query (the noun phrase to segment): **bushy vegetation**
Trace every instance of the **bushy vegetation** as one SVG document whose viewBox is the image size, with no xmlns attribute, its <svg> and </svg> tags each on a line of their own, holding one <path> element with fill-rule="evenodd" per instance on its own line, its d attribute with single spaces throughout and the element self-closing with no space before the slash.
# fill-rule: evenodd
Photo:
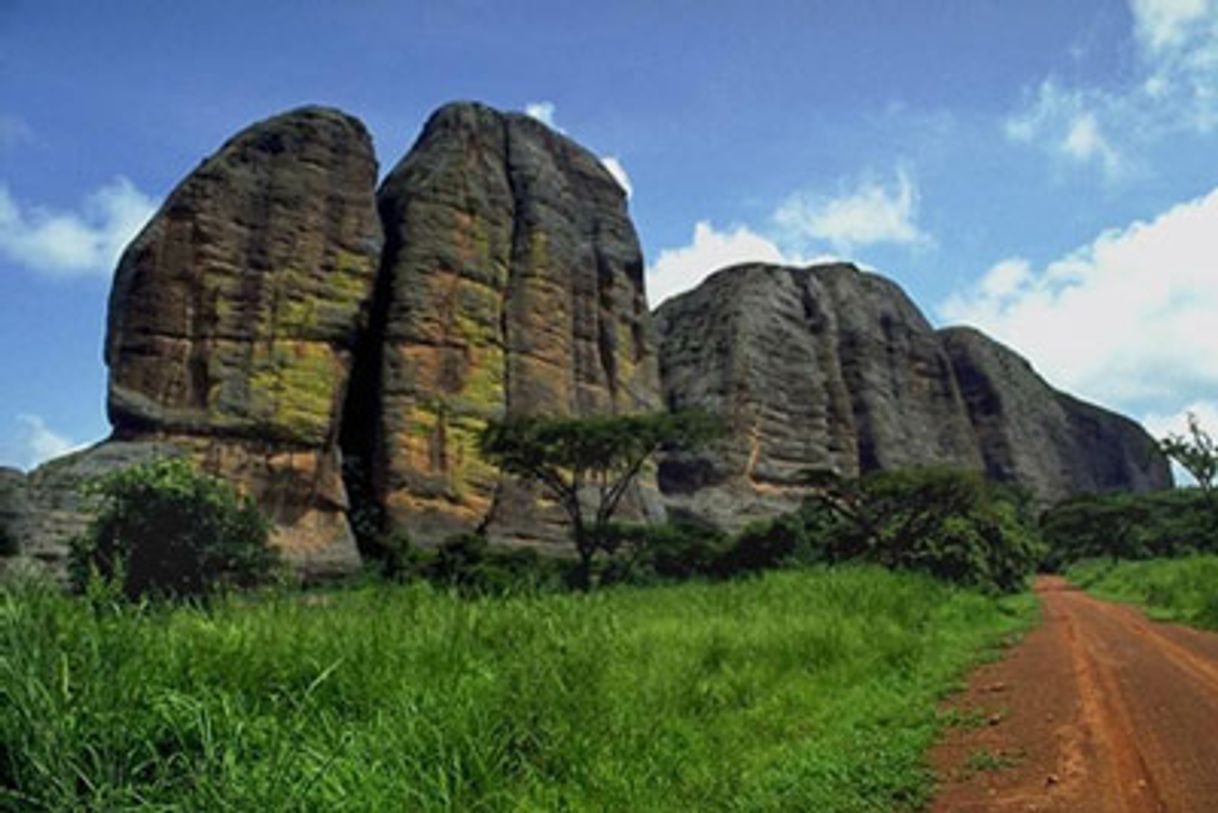
<svg viewBox="0 0 1218 813">
<path fill-rule="evenodd" d="M 636 525 L 608 523 L 599 531 L 598 556 L 594 563 L 541 556 L 527 550 L 512 551 L 488 547 L 484 539 L 473 534 L 455 536 L 436 549 L 415 549 L 401 533 L 379 547 L 395 552 L 381 563 L 394 562 L 393 575 L 399 580 L 423 578 L 473 594 L 579 587 L 588 583 L 644 585 L 692 579 L 729 579 L 783 568 L 842 563 L 876 563 L 892 569 L 924 572 L 950 582 L 1001 592 L 1020 591 L 1044 553 L 1026 500 L 1020 494 L 985 482 L 979 475 L 947 469 L 928 468 L 870 474 L 858 480 L 825 479 L 818 494 L 792 513 L 750 525 L 734 537 L 703 526 L 686 524 Z"/>
<path fill-rule="evenodd" d="M 1067 571 L 1068 578 L 1102 598 L 1138 604 L 1152 617 L 1160 620 L 1173 621 L 1218 630 L 1218 555 L 1189 555 L 1178 559 L 1114 562 L 1109 559 L 1087 561 L 1074 564 Z"/>
<path fill-rule="evenodd" d="M 825 563 L 866 562 L 894 569 L 924 572 L 947 581 L 1002 592 L 1021 590 L 1044 553 L 1025 499 L 1016 493 L 987 483 L 979 475 L 950 469 L 926 468 L 872 473 L 853 480 L 820 473 L 812 481 L 818 490 L 798 511 L 749 526 L 733 539 L 688 526 L 633 530 L 633 573 L 681 578 L 696 575 L 723 578 L 784 567 Z"/>
<path fill-rule="evenodd" d="M 171 458 L 118 470 L 86 485 L 86 490 L 97 500 L 98 513 L 86 531 L 72 542 L 69 571 L 75 588 L 83 590 L 93 578 L 116 582 L 127 596 L 161 595 L 179 597 L 202 596 L 224 587 L 249 587 L 268 579 L 276 562 L 276 553 L 268 544 L 269 524 L 251 498 L 240 496 L 228 482 L 199 473 L 187 459 Z"/>
<path fill-rule="evenodd" d="M 1183 556 L 1204 552 L 1218 552 L 1218 506 L 1198 489 L 1179 489 L 1148 494 L 1131 494 L 1085 495 L 1062 502 L 1045 513 L 1041 520 L 1041 532 L 1048 546 L 1045 564 L 1048 569 L 1059 570 L 1086 559 L 1106 557 L 1112 560 L 1131 560 Z"/>
<path fill-rule="evenodd" d="M 739 810 L 894 811 L 919 809 L 931 785 L 923 754 L 938 732 L 934 703 L 963 673 L 980 650 L 1030 623 L 1029 597 L 995 599 L 920 576 L 867 567 L 780 572 L 737 582 L 471 600 L 422 582 L 329 593 L 221 595 L 206 606 L 111 602 L 96 594 L 85 600 L 34 587 L 0 589 L 0 810 Z"/>
<path fill-rule="evenodd" d="M 538 484 L 567 515 L 570 535 L 579 564 L 574 573 L 577 586 L 586 589 L 594 585 L 595 559 L 615 556 L 620 538 L 612 532 L 613 518 L 621 502 L 651 457 L 662 448 L 694 449 L 716 438 L 723 429 L 719 421 L 704 413 L 696 411 L 634 415 L 605 415 L 577 418 L 518 416 L 490 422 L 479 436 L 479 452 L 503 472 Z"/>
</svg>

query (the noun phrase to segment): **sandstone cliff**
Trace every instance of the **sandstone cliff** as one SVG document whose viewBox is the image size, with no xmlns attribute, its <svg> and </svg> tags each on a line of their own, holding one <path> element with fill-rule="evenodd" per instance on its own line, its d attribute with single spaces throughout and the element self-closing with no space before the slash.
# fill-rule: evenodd
<svg viewBox="0 0 1218 813">
<path fill-rule="evenodd" d="M 120 260 L 111 295 L 105 357 L 110 370 L 108 406 L 116 440 L 170 442 L 194 456 L 208 471 L 228 477 L 253 494 L 276 523 L 275 539 L 289 561 L 311 572 L 343 571 L 359 566 L 345 514 L 347 506 L 338 453 L 339 420 L 356 341 L 369 308 L 382 240 L 374 199 L 377 166 L 369 136 L 359 121 L 331 109 L 305 108 L 260 122 L 239 133 L 181 182 Z"/>
<path fill-rule="evenodd" d="M 723 417 L 730 426 L 729 440 L 703 455 L 672 455 L 661 464 L 659 481 L 669 510 L 730 528 L 795 507 L 803 497 L 798 475 L 807 469 L 830 469 L 844 476 L 905 466 L 942 465 L 985 471 L 992 477 L 1025 486 L 1044 504 L 1078 492 L 1123 488 L 1141 490 L 1171 486 L 1166 463 L 1144 431 L 1131 421 L 1053 391 L 1020 357 L 971 330 L 935 331 L 897 285 L 881 277 L 844 264 L 796 268 L 752 264 L 719 271 L 695 290 L 664 303 L 656 314 L 661 337 L 661 371 L 666 401 L 671 408 L 700 407 Z"/>
<path fill-rule="evenodd" d="M 476 437 L 488 418 L 510 414 L 579 415 L 656 410 L 660 403 L 653 330 L 643 288 L 641 251 L 625 205 L 625 193 L 593 154 L 527 116 L 502 113 L 475 103 L 446 105 L 431 117 L 413 148 L 385 180 L 377 197 L 386 235 L 376 315 L 349 406 L 344 448 L 366 467 L 374 501 L 384 510 L 390 530 L 406 530 L 417 543 L 432 544 L 455 532 L 484 528 L 495 541 L 565 541 L 558 513 L 517 482 L 505 481 L 476 454 Z M 645 495 L 635 494 L 634 511 L 641 511 Z"/>
</svg>

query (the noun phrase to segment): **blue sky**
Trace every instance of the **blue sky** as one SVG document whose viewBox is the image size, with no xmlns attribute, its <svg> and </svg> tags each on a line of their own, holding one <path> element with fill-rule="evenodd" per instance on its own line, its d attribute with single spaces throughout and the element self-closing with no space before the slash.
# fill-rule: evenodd
<svg viewBox="0 0 1218 813">
<path fill-rule="evenodd" d="M 775 2 L 470 3 L 342 2 L 73 2 L 0 0 L 0 464 L 24 467 L 107 433 L 101 348 L 109 283 L 118 251 L 176 183 L 231 134 L 254 121 L 308 102 L 334 105 L 364 119 L 374 136 L 383 173 L 403 155 L 431 110 L 453 99 L 476 99 L 547 119 L 624 171 L 632 190 L 630 207 L 644 247 L 653 302 L 729 262 L 751 258 L 803 262 L 829 256 L 849 258 L 898 280 L 936 324 L 972 322 L 1024 353 L 1052 383 L 1141 419 L 1157 434 L 1178 425 L 1189 408 L 1218 426 L 1218 0 Z"/>
</svg>

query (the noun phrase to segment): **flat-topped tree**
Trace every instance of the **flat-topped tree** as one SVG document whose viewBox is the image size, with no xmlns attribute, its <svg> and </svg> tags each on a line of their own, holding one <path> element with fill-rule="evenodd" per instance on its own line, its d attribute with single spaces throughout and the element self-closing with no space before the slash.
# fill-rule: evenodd
<svg viewBox="0 0 1218 813">
<path fill-rule="evenodd" d="M 708 442 L 720 433 L 719 422 L 699 411 L 667 414 L 597 416 L 585 418 L 514 417 L 490 422 L 480 437 L 480 452 L 504 473 L 537 483 L 556 500 L 570 520 L 570 532 L 579 560 L 578 581 L 585 590 L 591 585 L 592 565 L 597 554 L 612 552 L 611 521 L 622 499 L 651 456 L 662 448 L 692 449 Z"/>
</svg>

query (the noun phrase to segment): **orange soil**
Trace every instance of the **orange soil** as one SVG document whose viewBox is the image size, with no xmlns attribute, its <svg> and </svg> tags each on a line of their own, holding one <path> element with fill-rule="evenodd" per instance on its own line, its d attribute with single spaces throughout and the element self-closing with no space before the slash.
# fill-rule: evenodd
<svg viewBox="0 0 1218 813">
<path fill-rule="evenodd" d="M 981 726 L 953 728 L 931 755 L 942 784 L 932 813 L 975 811 L 1058 811 L 1073 813 L 1211 813 L 1218 810 L 1218 634 L 1150 622 L 1135 609 L 1094 599 L 1057 577 L 1041 577 L 1035 587 L 1043 605 L 1044 623 L 1001 661 L 981 667 L 952 705 Z"/>
</svg>

